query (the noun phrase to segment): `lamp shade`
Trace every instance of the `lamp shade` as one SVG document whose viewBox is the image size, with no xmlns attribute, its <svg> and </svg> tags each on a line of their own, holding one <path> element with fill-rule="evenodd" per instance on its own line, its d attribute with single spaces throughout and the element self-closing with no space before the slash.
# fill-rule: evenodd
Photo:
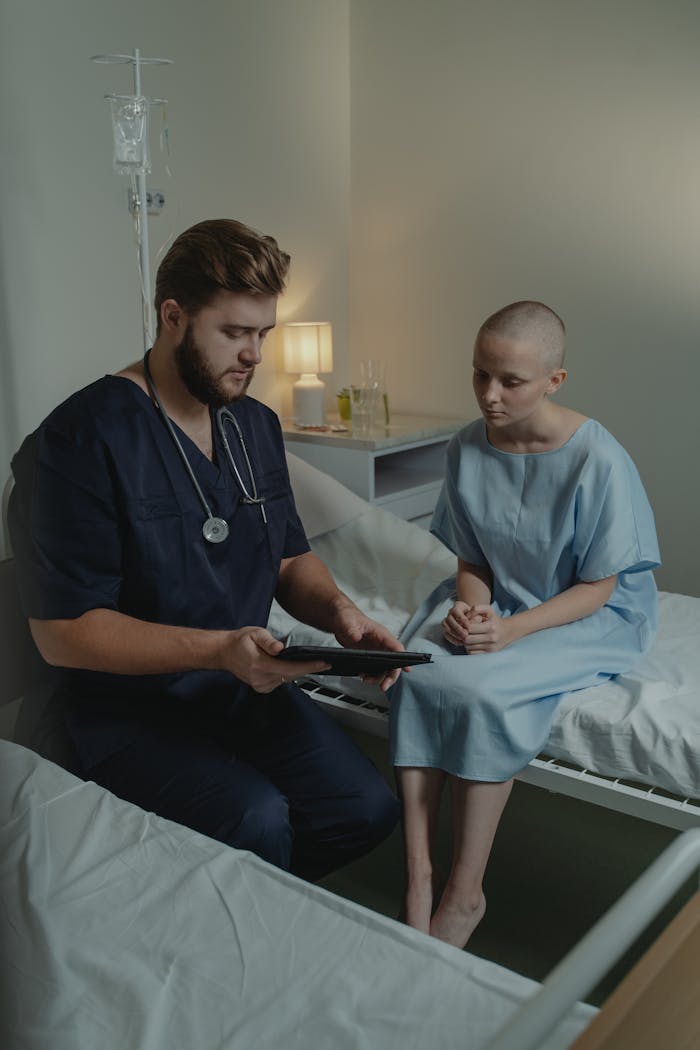
<svg viewBox="0 0 700 1050">
<path fill-rule="evenodd" d="M 330 322 L 292 322 L 283 325 L 283 347 L 285 371 L 289 373 L 304 373 L 331 372 L 333 368 L 332 347 L 332 326 Z"/>
</svg>

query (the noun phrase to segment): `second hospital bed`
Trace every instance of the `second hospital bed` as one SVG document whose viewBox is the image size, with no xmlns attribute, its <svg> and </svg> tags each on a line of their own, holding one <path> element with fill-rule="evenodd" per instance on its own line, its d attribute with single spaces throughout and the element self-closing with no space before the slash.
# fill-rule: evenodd
<svg viewBox="0 0 700 1050">
<path fill-rule="evenodd" d="M 557 968 L 543 986 L 502 967 L 460 951 L 279 870 L 261 860 L 144 811 L 90 782 L 85 782 L 17 744 L 0 740 L 0 1045 L 11 1050 L 246 1050 L 411 1050 L 657 1050 L 660 1045 L 691 1048 L 700 1027 L 694 972 L 700 953 L 700 894 L 696 894 L 600 1012 L 578 1002 L 700 861 L 700 829 L 683 833 Z"/>
</svg>

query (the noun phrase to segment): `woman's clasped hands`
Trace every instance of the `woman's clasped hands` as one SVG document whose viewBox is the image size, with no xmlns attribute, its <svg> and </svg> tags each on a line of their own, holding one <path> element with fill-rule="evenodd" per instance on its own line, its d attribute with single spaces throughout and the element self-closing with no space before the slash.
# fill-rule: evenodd
<svg viewBox="0 0 700 1050">
<path fill-rule="evenodd" d="M 442 622 L 444 636 L 452 645 L 464 647 L 468 654 L 497 652 L 516 640 L 518 635 L 511 617 L 500 617 L 491 605 L 470 605 L 458 599 Z"/>
</svg>

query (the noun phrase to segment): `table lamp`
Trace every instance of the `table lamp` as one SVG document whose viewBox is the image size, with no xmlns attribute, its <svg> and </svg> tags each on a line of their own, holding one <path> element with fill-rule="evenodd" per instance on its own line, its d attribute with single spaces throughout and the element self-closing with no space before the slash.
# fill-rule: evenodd
<svg viewBox="0 0 700 1050">
<path fill-rule="evenodd" d="M 332 351 L 332 325 L 328 322 L 292 322 L 282 325 L 285 372 L 301 375 L 293 387 L 293 413 L 296 424 L 312 426 L 323 425 L 325 421 L 324 403 L 325 399 L 325 385 L 318 377 L 317 372 L 331 372 L 333 368 Z"/>
</svg>

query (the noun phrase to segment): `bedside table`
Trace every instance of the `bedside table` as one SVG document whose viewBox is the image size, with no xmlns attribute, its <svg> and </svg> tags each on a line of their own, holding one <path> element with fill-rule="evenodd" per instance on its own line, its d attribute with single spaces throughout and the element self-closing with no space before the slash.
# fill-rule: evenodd
<svg viewBox="0 0 700 1050">
<path fill-rule="evenodd" d="M 413 520 L 432 515 L 444 475 L 444 455 L 450 437 L 465 425 L 467 420 L 448 419 L 426 416 L 393 414 L 390 425 L 375 426 L 370 432 L 354 436 L 351 428 L 346 432 L 302 430 L 287 420 L 282 423 L 285 445 L 288 450 L 336 479 L 367 501 L 379 505 L 404 519 Z"/>
</svg>

